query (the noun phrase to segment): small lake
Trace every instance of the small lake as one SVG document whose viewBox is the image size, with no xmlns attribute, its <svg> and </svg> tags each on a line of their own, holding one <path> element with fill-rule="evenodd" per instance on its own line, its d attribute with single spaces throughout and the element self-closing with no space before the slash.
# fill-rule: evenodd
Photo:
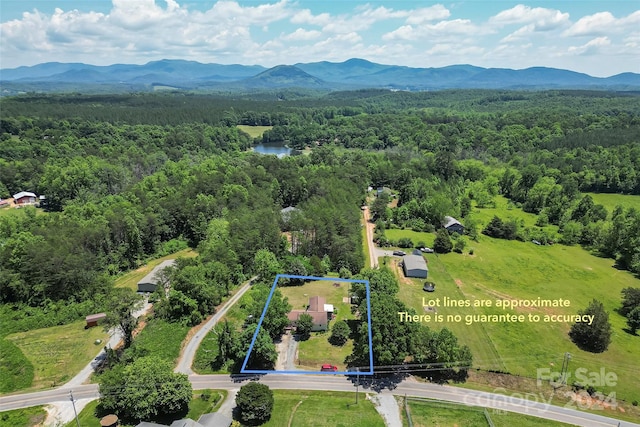
<svg viewBox="0 0 640 427">
<path fill-rule="evenodd" d="M 253 151 L 261 154 L 270 155 L 275 155 L 280 158 L 291 155 L 299 155 L 300 151 L 292 149 L 287 146 L 282 142 L 271 142 L 269 143 L 262 143 L 257 145 L 253 147 Z"/>
</svg>

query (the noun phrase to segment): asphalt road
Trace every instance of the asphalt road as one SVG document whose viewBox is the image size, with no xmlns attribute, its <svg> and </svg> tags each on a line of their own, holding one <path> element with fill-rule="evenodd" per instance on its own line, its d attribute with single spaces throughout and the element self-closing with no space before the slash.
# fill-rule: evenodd
<svg viewBox="0 0 640 427">
<path fill-rule="evenodd" d="M 418 382 L 411 379 L 406 379 L 398 383 L 390 385 L 391 392 L 396 395 L 421 397 L 484 407 L 492 409 L 514 412 L 586 427 L 640 427 L 640 425 L 570 408 L 555 406 L 522 398 L 459 388 Z M 356 380 L 339 375 L 281 375 L 273 374 L 260 377 L 259 381 L 274 389 L 337 391 L 356 392 Z M 0 397 L 0 411 L 65 401 L 69 400 L 69 390 L 60 388 L 34 393 Z M 225 375 L 189 375 L 194 389 L 236 389 L 243 384 L 241 380 Z M 76 399 L 98 398 L 98 385 L 91 384 L 74 387 L 73 394 Z M 361 377 L 359 391 L 373 393 L 390 384 L 367 384 L 367 380 Z"/>
<path fill-rule="evenodd" d="M 199 347 L 202 341 L 208 333 L 226 313 L 250 288 L 252 283 L 258 276 L 254 276 L 243 284 L 234 295 L 221 306 L 213 317 L 201 328 L 196 333 L 189 341 L 186 345 L 178 361 L 175 372 L 178 372 L 188 374 L 194 374 L 191 368 L 197 350 Z"/>
</svg>

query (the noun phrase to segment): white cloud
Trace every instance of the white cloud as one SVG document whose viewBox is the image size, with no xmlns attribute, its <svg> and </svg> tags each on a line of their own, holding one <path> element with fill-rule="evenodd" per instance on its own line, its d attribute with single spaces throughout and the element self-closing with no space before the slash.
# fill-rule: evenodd
<svg viewBox="0 0 640 427">
<path fill-rule="evenodd" d="M 298 28 L 292 33 L 280 37 L 284 40 L 295 41 L 305 41 L 318 39 L 322 34 L 320 31 L 314 30 L 306 30 L 302 28 Z"/>
<path fill-rule="evenodd" d="M 417 26 L 407 25 L 402 26 L 390 32 L 386 33 L 382 37 L 383 40 L 420 40 L 437 37 L 440 41 L 452 41 L 462 36 L 475 36 L 485 35 L 494 31 L 489 28 L 479 26 L 466 19 L 455 19 L 442 21 L 432 24 L 426 24 Z"/>
<path fill-rule="evenodd" d="M 489 23 L 498 26 L 502 26 L 514 24 L 531 24 L 533 30 L 540 31 L 550 30 L 569 23 L 569 14 L 558 10 L 538 7 L 534 8 L 520 4 L 510 9 L 501 12 L 489 19 Z"/>
<path fill-rule="evenodd" d="M 583 45 L 579 46 L 572 46 L 568 48 L 568 53 L 576 55 L 591 55 L 599 53 L 603 47 L 609 47 L 611 44 L 611 40 L 607 37 L 598 37 L 591 40 Z"/>
<path fill-rule="evenodd" d="M 622 18 L 616 18 L 608 11 L 598 13 L 581 18 L 563 33 L 563 35 L 570 36 L 593 36 L 630 31 L 637 28 L 640 24 L 640 10 L 634 12 L 627 16 Z"/>
<path fill-rule="evenodd" d="M 406 21 L 407 24 L 417 25 L 432 21 L 445 19 L 449 18 L 451 14 L 449 10 L 439 3 L 435 5 L 430 7 L 417 9 L 412 11 Z"/>
</svg>

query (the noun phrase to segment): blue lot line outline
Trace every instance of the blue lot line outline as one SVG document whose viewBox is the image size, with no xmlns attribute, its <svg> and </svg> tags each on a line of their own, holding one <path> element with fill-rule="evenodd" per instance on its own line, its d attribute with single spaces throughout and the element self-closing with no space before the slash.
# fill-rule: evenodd
<svg viewBox="0 0 640 427">
<path fill-rule="evenodd" d="M 334 375 L 338 374 L 349 375 L 373 375 L 372 331 L 371 324 L 370 289 L 370 285 L 368 280 L 347 279 L 332 277 L 301 276 L 297 275 L 278 274 L 275 278 L 264 308 L 258 323 L 248 350 L 239 373 L 262 374 L 327 374 Z M 280 371 L 276 370 L 251 370 L 246 368 L 250 356 L 254 346 L 270 302 L 280 278 L 288 278 L 310 280 L 328 280 L 336 282 L 359 283 L 365 283 L 366 291 L 368 334 L 369 356 L 369 371 L 362 370 L 352 371 L 292 371 L 284 370 Z"/>
</svg>

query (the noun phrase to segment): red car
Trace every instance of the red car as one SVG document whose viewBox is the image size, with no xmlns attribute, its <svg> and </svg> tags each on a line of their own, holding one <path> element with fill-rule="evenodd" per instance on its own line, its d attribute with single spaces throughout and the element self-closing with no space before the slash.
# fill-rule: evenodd
<svg viewBox="0 0 640 427">
<path fill-rule="evenodd" d="M 325 372 L 328 371 L 332 371 L 334 372 L 338 370 L 338 367 L 330 364 L 323 364 L 321 367 L 321 371 Z"/>
</svg>

